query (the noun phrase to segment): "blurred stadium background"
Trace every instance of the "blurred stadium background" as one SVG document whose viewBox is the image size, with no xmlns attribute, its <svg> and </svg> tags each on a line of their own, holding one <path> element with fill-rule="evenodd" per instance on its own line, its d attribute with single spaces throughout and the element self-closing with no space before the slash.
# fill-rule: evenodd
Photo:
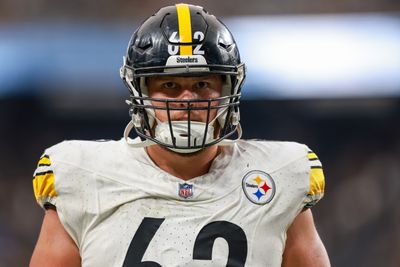
<svg viewBox="0 0 400 267">
<path fill-rule="evenodd" d="M 242 118 L 245 138 L 257 138 L 305 142 L 316 152 L 324 163 L 327 182 L 326 196 L 313 210 L 317 226 L 331 258 L 332 266 L 351 267 L 400 266 L 400 95 L 400 2 L 393 0 L 351 0 L 288 1 L 284 0 L 212 1 L 186 1 L 203 6 L 224 21 L 234 34 L 248 68 L 248 78 L 243 91 Z M 126 46 L 133 30 L 149 15 L 162 6 L 175 3 L 171 1 L 101 0 L 52 1 L 48 0 L 0 0 L 0 254 L 0 266 L 14 267 L 27 266 L 40 228 L 43 212 L 35 203 L 31 187 L 32 176 L 36 163 L 44 148 L 66 139 L 119 139 L 129 118 L 124 100 L 129 94 L 119 79 L 118 72 Z"/>
</svg>

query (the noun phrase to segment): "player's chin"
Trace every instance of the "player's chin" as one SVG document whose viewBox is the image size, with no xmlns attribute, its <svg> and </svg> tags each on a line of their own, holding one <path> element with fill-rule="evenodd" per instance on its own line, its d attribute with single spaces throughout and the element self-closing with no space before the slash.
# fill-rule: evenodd
<svg viewBox="0 0 400 267">
<path fill-rule="evenodd" d="M 210 148 L 206 147 L 205 147 L 199 150 L 192 152 L 181 152 L 175 151 L 169 148 L 165 147 L 162 148 L 166 150 L 167 150 L 175 154 L 185 158 L 195 157 L 200 154 L 204 152 L 206 150 Z M 186 149 L 189 150 L 191 149 Z"/>
</svg>

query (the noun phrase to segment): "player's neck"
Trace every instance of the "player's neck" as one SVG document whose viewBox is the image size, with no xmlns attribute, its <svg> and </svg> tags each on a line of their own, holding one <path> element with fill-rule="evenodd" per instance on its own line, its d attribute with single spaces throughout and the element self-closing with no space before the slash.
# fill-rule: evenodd
<svg viewBox="0 0 400 267">
<path fill-rule="evenodd" d="M 186 180 L 206 174 L 209 170 L 214 159 L 219 153 L 219 149 L 217 145 L 210 147 L 206 148 L 196 153 L 190 154 L 182 154 L 176 153 L 168 149 L 162 147 L 158 145 L 154 145 L 147 148 L 147 152 L 149 156 L 158 167 L 172 175 L 179 178 Z"/>
</svg>

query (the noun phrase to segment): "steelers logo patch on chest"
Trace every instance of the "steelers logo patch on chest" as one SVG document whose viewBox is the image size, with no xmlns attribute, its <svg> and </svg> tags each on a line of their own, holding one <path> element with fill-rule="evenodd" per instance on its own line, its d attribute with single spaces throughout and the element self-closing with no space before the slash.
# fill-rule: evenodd
<svg viewBox="0 0 400 267">
<path fill-rule="evenodd" d="M 270 202 L 273 198 L 276 190 L 275 183 L 271 176 L 267 173 L 259 170 L 252 170 L 246 174 L 243 178 L 242 183 L 243 190 L 247 198 L 252 202 L 259 205 L 263 205 Z"/>
</svg>

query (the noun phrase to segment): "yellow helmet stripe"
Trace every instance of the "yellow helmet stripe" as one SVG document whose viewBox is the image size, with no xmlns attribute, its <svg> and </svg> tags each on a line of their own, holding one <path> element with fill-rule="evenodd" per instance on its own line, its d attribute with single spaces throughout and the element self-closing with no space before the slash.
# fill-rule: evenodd
<svg viewBox="0 0 400 267">
<path fill-rule="evenodd" d="M 178 16 L 179 34 L 180 42 L 183 43 L 192 43 L 192 34 L 191 23 L 190 10 L 188 5 L 186 4 L 176 4 L 177 12 Z M 190 45 L 180 45 L 180 55 L 192 55 L 192 46 Z"/>
</svg>

